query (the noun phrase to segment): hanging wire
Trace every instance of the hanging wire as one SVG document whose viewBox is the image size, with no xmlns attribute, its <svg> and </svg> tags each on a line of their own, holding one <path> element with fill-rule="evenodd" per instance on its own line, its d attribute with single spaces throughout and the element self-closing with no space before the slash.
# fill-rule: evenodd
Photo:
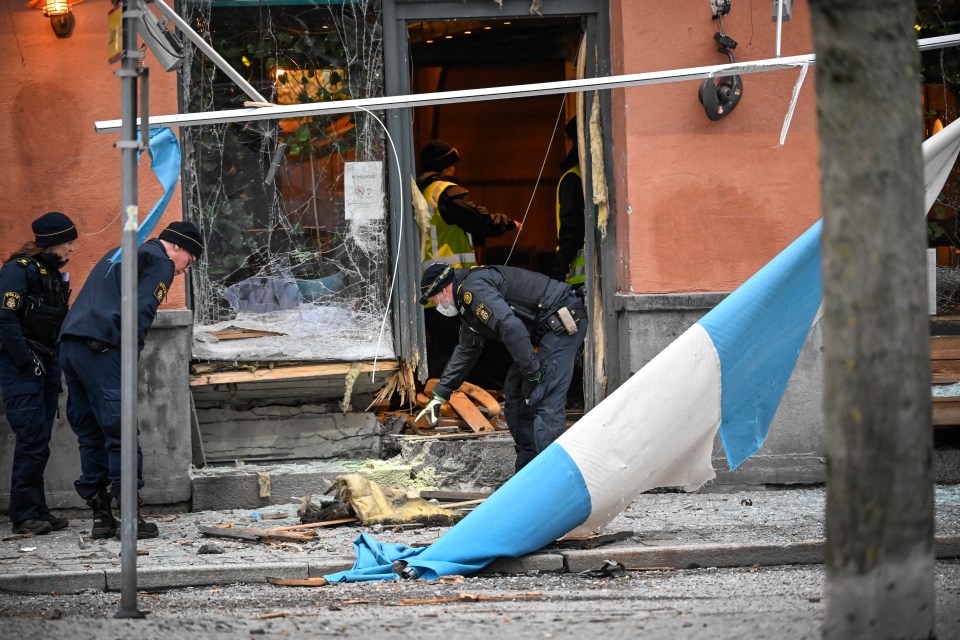
<svg viewBox="0 0 960 640">
<path fill-rule="evenodd" d="M 390 306 L 392 295 L 396 282 L 400 256 L 400 252 L 402 248 L 402 238 L 404 214 L 404 203 L 401 197 L 400 207 L 401 221 L 399 228 L 395 261 L 382 321 L 376 345 L 371 376 L 371 382 L 375 381 L 376 366 L 380 348 L 387 320 L 390 314 Z M 358 107 L 374 118 L 381 126 L 390 145 L 395 161 L 402 192 L 402 171 L 396 146 L 385 125 L 373 112 L 363 107 Z"/>
<path fill-rule="evenodd" d="M 508 254 L 504 262 L 504 266 L 507 266 L 514 250 L 525 222 L 530 210 L 547 161 L 551 150 L 564 109 L 565 103 L 565 93 L 562 98 L 560 107 L 550 139 L 550 141 L 546 150 L 540 170 L 532 191 L 527 207 L 521 220 L 521 227 L 515 237 Z"/>
</svg>

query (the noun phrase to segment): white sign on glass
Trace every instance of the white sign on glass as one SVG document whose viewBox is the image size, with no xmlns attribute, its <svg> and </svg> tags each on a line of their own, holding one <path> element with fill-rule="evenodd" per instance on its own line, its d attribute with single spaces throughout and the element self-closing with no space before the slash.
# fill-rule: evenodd
<svg viewBox="0 0 960 640">
<path fill-rule="evenodd" d="M 383 187 L 383 165 L 380 161 L 345 162 L 344 185 L 345 219 L 360 222 L 374 222 L 382 220 L 385 215 L 385 197 Z"/>
</svg>

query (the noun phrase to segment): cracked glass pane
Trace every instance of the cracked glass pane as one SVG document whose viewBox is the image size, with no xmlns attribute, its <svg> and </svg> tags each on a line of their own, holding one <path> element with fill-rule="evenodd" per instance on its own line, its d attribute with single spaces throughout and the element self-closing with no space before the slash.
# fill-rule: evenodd
<svg viewBox="0 0 960 640">
<path fill-rule="evenodd" d="M 207 247 L 203 260 L 191 270 L 195 324 L 194 357 L 213 360 L 351 360 L 394 356 L 387 301 L 390 270 L 385 193 L 385 132 L 372 113 L 328 113 L 314 117 L 207 125 L 183 128 L 184 176 L 188 218 L 199 226 Z M 383 96 L 382 30 L 379 0 L 202 1 L 181 3 L 181 14 L 206 41 L 270 103 L 291 104 Z M 242 108 L 250 98 L 198 48 L 189 45 L 180 78 L 183 113 Z M 352 189 L 345 199 L 345 182 Z"/>
</svg>

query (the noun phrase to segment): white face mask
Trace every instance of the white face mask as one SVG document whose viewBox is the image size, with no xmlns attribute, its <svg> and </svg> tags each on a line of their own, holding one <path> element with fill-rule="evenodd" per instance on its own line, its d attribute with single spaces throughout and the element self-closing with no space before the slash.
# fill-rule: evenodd
<svg viewBox="0 0 960 640">
<path fill-rule="evenodd" d="M 439 297 L 436 304 L 437 310 L 443 315 L 449 317 L 454 317 L 458 315 L 458 311 L 451 301 L 447 304 L 440 302 Z"/>
</svg>

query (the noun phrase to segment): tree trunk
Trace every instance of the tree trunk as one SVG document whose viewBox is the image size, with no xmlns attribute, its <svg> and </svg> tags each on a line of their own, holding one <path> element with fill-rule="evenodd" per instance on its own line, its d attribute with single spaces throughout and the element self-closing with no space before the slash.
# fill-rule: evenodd
<svg viewBox="0 0 960 640">
<path fill-rule="evenodd" d="M 866 0 L 810 0 L 815 51 L 824 227 L 823 248 L 826 449 L 828 458 L 825 638 L 931 638 L 934 633 L 934 561 L 931 396 L 926 292 L 919 56 L 914 29 L 915 3 Z"/>
</svg>

